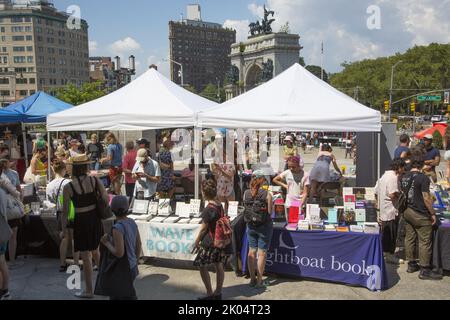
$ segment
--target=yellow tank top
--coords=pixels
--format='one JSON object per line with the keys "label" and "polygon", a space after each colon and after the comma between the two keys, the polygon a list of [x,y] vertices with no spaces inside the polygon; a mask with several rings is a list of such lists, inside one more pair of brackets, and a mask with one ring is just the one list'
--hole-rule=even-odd
{"label": "yellow tank top", "polygon": [[288,146],[284,146],[284,155],[287,157],[291,157],[296,155],[296,152],[295,147],[289,148]]}
{"label": "yellow tank top", "polygon": [[46,176],[46,167],[43,162],[39,159],[37,159],[36,166],[36,170],[39,171],[43,171],[38,175],[42,176]]}

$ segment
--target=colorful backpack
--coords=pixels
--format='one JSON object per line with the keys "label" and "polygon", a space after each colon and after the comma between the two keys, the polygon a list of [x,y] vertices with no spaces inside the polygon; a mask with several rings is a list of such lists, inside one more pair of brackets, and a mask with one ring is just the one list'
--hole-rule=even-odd
{"label": "colorful backpack", "polygon": [[220,212],[221,217],[216,223],[215,234],[210,234],[211,238],[213,241],[214,248],[220,249],[224,249],[232,243],[232,230],[230,221],[229,217],[225,215],[223,207],[221,207]]}

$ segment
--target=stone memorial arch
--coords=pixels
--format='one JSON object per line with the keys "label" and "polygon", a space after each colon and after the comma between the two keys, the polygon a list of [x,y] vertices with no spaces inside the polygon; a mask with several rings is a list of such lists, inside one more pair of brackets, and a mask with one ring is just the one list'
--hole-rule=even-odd
{"label": "stone memorial arch", "polygon": [[274,12],[267,10],[264,6],[264,19],[260,22],[253,23],[249,25],[251,34],[245,42],[233,44],[231,48],[231,68],[227,75],[227,81],[228,85],[225,87],[227,100],[254,88],[278,75],[299,61],[300,51],[302,48],[299,43],[300,36],[295,34],[281,33],[273,33],[271,25],[275,20],[269,18],[274,16]]}

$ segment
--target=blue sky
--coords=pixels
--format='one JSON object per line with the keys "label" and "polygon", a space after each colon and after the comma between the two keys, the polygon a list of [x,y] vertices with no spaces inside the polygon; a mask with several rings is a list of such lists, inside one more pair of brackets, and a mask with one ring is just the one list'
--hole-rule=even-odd
{"label": "blue sky", "polygon": [[[301,45],[305,48],[302,53],[308,64],[320,64],[320,53],[321,41],[325,42],[325,69],[330,72],[340,71],[340,64],[345,61],[353,61],[393,54],[404,51],[416,44],[423,45],[433,42],[450,43],[450,23],[448,17],[450,10],[450,0],[286,0],[203,0],[198,2],[202,7],[203,20],[224,24],[237,30],[239,40],[245,39],[249,22],[254,21],[262,14],[262,6],[265,2],[276,14],[275,32],[288,20],[292,33],[300,33]],[[168,74],[168,63],[161,61],[168,56],[168,20],[180,20],[180,14],[186,12],[186,5],[196,1],[176,0],[129,0],[125,1],[89,0],[54,0],[55,7],[64,12],[69,5],[78,5],[81,9],[82,18],[89,22],[90,56],[101,55],[111,56],[120,55],[126,58],[132,53],[137,57],[138,73],[144,72],[150,63],[156,63],[164,74]],[[370,30],[367,26],[367,21],[371,15],[366,12],[371,4],[380,9],[380,29]]]}

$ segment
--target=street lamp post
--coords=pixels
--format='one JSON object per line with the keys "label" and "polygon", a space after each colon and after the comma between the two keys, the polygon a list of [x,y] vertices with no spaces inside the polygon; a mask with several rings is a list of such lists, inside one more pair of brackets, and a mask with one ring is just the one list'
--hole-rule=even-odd
{"label": "street lamp post", "polygon": [[169,58],[170,59],[164,59],[164,61],[171,61],[171,62],[176,64],[180,66],[181,72],[180,79],[181,77],[181,86],[184,87],[184,76],[183,67],[182,63],[180,63]]}
{"label": "street lamp post", "polygon": [[391,122],[392,109],[393,99],[393,93],[394,77],[394,73],[395,69],[399,64],[403,62],[404,61],[398,61],[397,63],[392,66],[391,79],[390,96],[390,102],[389,107],[390,105],[389,112],[389,122]]}

